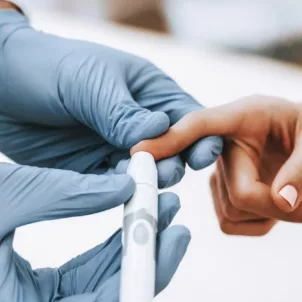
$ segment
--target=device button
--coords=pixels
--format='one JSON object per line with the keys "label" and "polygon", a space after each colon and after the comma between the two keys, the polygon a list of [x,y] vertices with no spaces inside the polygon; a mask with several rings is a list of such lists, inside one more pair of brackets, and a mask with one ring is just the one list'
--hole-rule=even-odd
{"label": "device button", "polygon": [[149,232],[145,225],[141,223],[135,227],[134,234],[134,240],[137,244],[142,245],[148,244],[147,243],[149,239]]}

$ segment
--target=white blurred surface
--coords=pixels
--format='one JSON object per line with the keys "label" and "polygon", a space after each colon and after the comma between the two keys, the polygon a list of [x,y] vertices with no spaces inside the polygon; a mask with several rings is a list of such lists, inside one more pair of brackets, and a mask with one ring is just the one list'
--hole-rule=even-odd
{"label": "white blurred surface", "polygon": [[224,46],[256,50],[261,49],[269,43],[276,43],[281,39],[288,38],[302,33],[302,4],[301,0],[227,0],[163,0],[163,7],[169,24],[171,29],[177,37],[188,40],[197,44],[212,44],[220,46]]}
{"label": "white blurred surface", "polygon": [[128,17],[145,9],[154,7],[157,4],[152,0],[139,0],[130,2],[126,0],[10,0],[21,7],[25,12],[29,14],[37,9],[42,9],[52,13],[61,12],[69,13],[81,19],[87,19],[91,22],[97,22],[102,19],[107,19],[114,20]]}
{"label": "white blurred surface", "polygon": [[[175,222],[182,223],[190,228],[193,239],[187,255],[170,287],[155,300],[159,302],[181,302],[185,301],[196,302],[202,301],[211,302],[282,302],[289,301],[293,302],[301,300],[302,242],[302,226],[281,223],[268,235],[262,238],[230,237],[222,234],[219,229],[213,209],[208,183],[211,167],[201,172],[188,171],[183,181],[171,190],[179,194],[183,207]],[[186,47],[164,37],[123,29],[114,25],[102,24],[98,26],[70,19],[65,16],[37,13],[32,18],[36,27],[59,35],[94,41],[129,51],[148,58],[172,76],[201,102],[208,106],[214,106],[242,96],[257,93],[272,94],[298,100],[302,95],[302,74],[300,70],[263,60],[222,54],[209,53]],[[32,262],[34,267],[57,266],[101,242],[122,224],[122,208],[109,212],[88,217],[35,224],[18,230],[15,245],[18,251]]]}

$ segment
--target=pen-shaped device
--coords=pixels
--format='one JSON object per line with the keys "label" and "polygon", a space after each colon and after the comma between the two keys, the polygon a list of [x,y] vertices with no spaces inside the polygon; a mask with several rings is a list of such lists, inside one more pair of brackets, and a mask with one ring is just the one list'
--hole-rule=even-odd
{"label": "pen-shaped device", "polygon": [[153,301],[155,290],[156,251],[157,222],[158,216],[158,179],[155,161],[152,155],[146,152],[138,152],[133,155],[128,168],[127,172],[134,180],[136,184],[136,189],[134,195],[125,206],[124,211],[123,234],[123,249],[121,275],[120,302],[148,302]]}
{"label": "pen-shaped device", "polygon": [[4,154],[0,152],[0,163],[6,163],[15,164],[15,162],[13,161],[5,155]]}

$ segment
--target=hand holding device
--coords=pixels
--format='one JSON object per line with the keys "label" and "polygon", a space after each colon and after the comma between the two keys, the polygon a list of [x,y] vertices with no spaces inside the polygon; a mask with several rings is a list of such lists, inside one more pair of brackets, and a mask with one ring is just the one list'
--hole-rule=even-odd
{"label": "hand holding device", "polygon": [[[34,30],[23,15],[13,10],[2,10],[0,14],[0,147],[2,151],[17,162],[22,164],[71,170],[83,173],[103,174],[126,173],[130,158],[129,149],[143,139],[153,138],[166,132],[170,125],[174,124],[186,114],[204,108],[185,92],[168,76],[146,59],[108,47],[85,41],[71,40]],[[195,169],[201,169],[212,163],[221,152],[222,142],[220,138],[212,137],[201,140],[182,153],[157,163],[159,188],[166,188],[179,182],[184,175],[186,162]]]}
{"label": "hand holding device", "polygon": [[[129,175],[98,176],[94,175],[82,175],[69,171],[22,166],[15,164],[5,156],[0,154],[0,189],[1,195],[0,210],[0,301],[7,302],[37,302],[54,300],[65,302],[98,302],[119,301],[120,277],[120,270],[122,254],[122,237],[120,229],[106,241],[82,255],[75,258],[59,268],[32,269],[30,263],[14,251],[13,244],[15,229],[26,224],[47,220],[64,218],[97,213],[119,205],[129,200],[135,189],[135,184]],[[174,193],[165,193],[158,196],[158,230],[156,256],[155,294],[160,293],[170,282],[185,253],[190,240],[190,232],[183,226],[174,226],[167,229],[180,207],[179,198]]]}

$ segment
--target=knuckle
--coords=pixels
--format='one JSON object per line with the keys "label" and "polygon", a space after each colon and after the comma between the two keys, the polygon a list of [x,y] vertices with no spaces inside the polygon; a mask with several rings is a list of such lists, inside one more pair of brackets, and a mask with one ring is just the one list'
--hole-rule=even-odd
{"label": "knuckle", "polygon": [[244,107],[249,107],[254,110],[256,109],[258,113],[264,113],[271,108],[276,101],[276,98],[270,96],[258,94],[253,94],[242,99],[241,101],[241,105]]}
{"label": "knuckle", "polygon": [[265,98],[267,97],[259,94],[254,94],[247,96],[239,100],[240,103],[245,106],[248,105],[258,105],[259,103],[263,103],[263,99],[267,99]]}
{"label": "knuckle", "polygon": [[275,98],[272,97],[267,95],[259,94],[253,94],[245,98],[245,100],[250,102],[254,104],[265,105],[264,103],[267,102],[272,102]]}
{"label": "knuckle", "polygon": [[253,192],[247,188],[245,187],[236,187],[230,194],[231,203],[233,204],[236,209],[244,211],[247,211],[249,207],[248,207],[250,203],[253,198]]}

